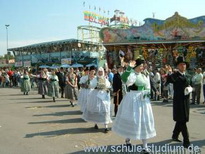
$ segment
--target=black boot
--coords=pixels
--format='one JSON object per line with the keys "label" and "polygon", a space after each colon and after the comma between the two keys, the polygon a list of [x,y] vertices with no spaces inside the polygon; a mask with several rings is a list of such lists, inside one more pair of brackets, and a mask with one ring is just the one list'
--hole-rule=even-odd
{"label": "black boot", "polygon": [[74,105],[72,101],[70,101],[72,107],[74,107]]}
{"label": "black boot", "polygon": [[128,147],[132,147],[131,140],[127,138],[125,141],[125,145]]}
{"label": "black boot", "polygon": [[108,133],[109,129],[107,128],[105,128],[104,133]]}
{"label": "black boot", "polygon": [[25,91],[24,94],[25,96]]}
{"label": "black boot", "polygon": [[42,95],[42,98],[45,99],[45,95]]}
{"label": "black boot", "polygon": [[53,97],[53,102],[55,102],[55,97]]}
{"label": "black boot", "polygon": [[96,129],[100,129],[99,128],[97,124],[95,124],[94,128]]}

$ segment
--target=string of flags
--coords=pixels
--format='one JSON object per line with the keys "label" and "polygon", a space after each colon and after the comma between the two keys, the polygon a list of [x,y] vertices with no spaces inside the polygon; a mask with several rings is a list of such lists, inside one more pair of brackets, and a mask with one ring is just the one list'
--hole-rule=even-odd
{"label": "string of flags", "polygon": [[98,10],[100,13],[102,10],[102,13],[107,13],[109,16],[110,11],[108,9],[107,12],[104,8],[103,10],[100,6],[97,10],[97,7],[96,6],[90,7],[92,6],[88,4],[88,6],[85,1],[83,3],[83,7],[89,6],[88,7],[89,9],[89,10],[93,8],[96,12]]}

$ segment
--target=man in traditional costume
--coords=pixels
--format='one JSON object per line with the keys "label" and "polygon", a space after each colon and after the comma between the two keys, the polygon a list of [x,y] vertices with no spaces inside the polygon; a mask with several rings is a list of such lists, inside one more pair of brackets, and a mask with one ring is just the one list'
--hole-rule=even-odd
{"label": "man in traditional costume", "polygon": [[113,85],[114,101],[114,106],[115,104],[114,109],[115,117],[116,117],[118,109],[118,105],[119,106],[123,96],[122,91],[122,85],[121,76],[123,72],[123,68],[122,66],[118,66],[117,72],[118,73],[114,74],[113,81]]}
{"label": "man in traditional costume", "polygon": [[173,141],[176,141],[181,142],[178,138],[181,131],[183,138],[183,145],[186,149],[187,148],[190,146],[189,136],[187,127],[186,123],[189,121],[190,99],[190,93],[192,92],[191,81],[191,76],[187,74],[186,73],[187,63],[185,62],[183,57],[179,56],[177,59],[177,65],[178,71],[173,73],[172,74],[172,70],[168,70],[170,71],[168,76],[167,79],[167,84],[169,83],[173,83],[174,92],[173,101],[173,120],[176,121],[175,128],[174,128],[172,137]]}
{"label": "man in traditional costume", "polygon": [[57,77],[58,75],[60,89],[61,93],[61,98],[65,97],[64,96],[64,91],[66,84],[66,73],[65,73],[63,68],[61,67],[59,72],[56,73]]}

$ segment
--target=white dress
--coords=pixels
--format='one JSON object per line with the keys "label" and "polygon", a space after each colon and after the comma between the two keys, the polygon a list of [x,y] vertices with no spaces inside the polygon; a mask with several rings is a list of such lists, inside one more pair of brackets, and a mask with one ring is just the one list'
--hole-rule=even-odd
{"label": "white dress", "polygon": [[[110,98],[110,92],[104,89],[94,89],[89,93],[87,101],[87,105],[85,111],[84,111],[82,116],[85,121],[88,121],[96,123],[108,124],[112,122],[110,115],[110,107],[111,103]],[[96,88],[98,87],[99,83],[99,79],[97,76],[90,85],[91,87]],[[109,81],[105,78],[103,78],[105,82],[104,83],[105,88],[110,88],[111,86]]]}
{"label": "white dress", "polygon": [[89,76],[87,75],[82,77],[81,78],[79,82],[79,84],[88,84],[88,88],[81,88],[78,95],[78,103],[76,103],[80,106],[80,110],[83,112],[84,112],[87,105],[87,101],[89,93],[93,90],[94,87],[92,87],[92,80],[93,80],[97,77],[95,77],[91,80],[88,80]]}
{"label": "white dress", "polygon": [[140,87],[144,87],[145,90],[131,90],[127,92],[120,104],[116,118],[113,124],[112,130],[119,135],[125,138],[128,138],[138,140],[151,138],[157,135],[156,134],[154,123],[154,119],[151,106],[149,97],[148,96],[150,93],[150,83],[149,78],[144,75],[140,73],[136,73],[132,72],[129,76],[127,82],[126,81],[127,86],[131,86],[131,85],[135,84]]}

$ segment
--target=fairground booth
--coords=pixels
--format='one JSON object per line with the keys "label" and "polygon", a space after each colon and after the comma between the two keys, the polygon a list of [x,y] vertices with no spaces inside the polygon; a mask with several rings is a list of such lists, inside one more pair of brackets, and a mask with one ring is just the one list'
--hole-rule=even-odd
{"label": "fairground booth", "polygon": [[[160,20],[152,18],[148,18],[144,20],[145,23],[141,26],[129,26],[122,24],[115,24],[117,26],[111,26],[103,28],[100,32],[100,36],[107,51],[106,52],[109,69],[121,64],[121,58],[119,57],[124,57],[124,61],[127,62],[130,60],[136,59],[139,55],[143,55],[148,64],[155,68],[163,67],[166,64],[173,66],[175,65],[175,59],[181,54],[190,64],[190,69],[197,67],[205,68],[205,16],[197,17],[192,19],[188,19],[181,16],[176,12],[173,16],[164,20]],[[121,18],[114,18],[115,22],[116,23],[116,19],[120,23]]]}

